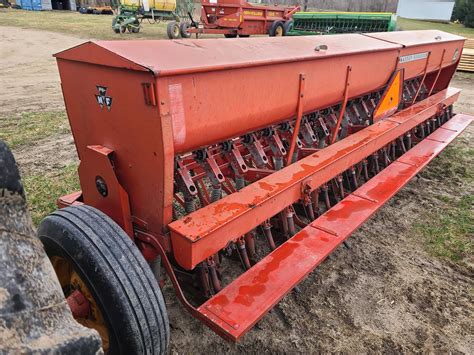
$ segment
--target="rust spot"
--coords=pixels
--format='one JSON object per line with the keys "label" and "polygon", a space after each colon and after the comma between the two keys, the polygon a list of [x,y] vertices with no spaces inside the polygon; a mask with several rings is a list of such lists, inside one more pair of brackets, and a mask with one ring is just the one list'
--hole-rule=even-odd
{"label": "rust spot", "polygon": [[193,218],[189,216],[187,217],[182,221],[186,224],[189,223],[192,219]]}

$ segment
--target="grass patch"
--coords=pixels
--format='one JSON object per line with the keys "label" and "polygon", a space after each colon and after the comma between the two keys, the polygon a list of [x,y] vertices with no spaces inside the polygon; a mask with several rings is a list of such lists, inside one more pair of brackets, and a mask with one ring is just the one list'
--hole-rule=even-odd
{"label": "grass patch", "polygon": [[26,112],[6,117],[0,117],[0,139],[2,139],[12,148],[23,145],[30,145],[41,139],[55,134],[66,133],[70,132],[67,116],[64,111],[47,111],[45,112]]}
{"label": "grass patch", "polygon": [[80,188],[76,164],[72,164],[59,170],[53,175],[48,175],[40,174],[23,177],[23,181],[29,208],[34,224],[37,226],[43,218],[57,208],[56,203],[57,198],[63,195],[80,190]]}
{"label": "grass patch", "polygon": [[468,28],[461,24],[448,23],[434,22],[408,19],[397,17],[397,25],[400,29],[405,30],[424,30],[435,29],[451,33],[458,35],[467,37],[474,38],[474,28]]}
{"label": "grass patch", "polygon": [[458,200],[451,198],[445,196],[438,198],[443,207],[431,212],[424,223],[417,223],[415,227],[418,233],[422,235],[426,238],[428,249],[436,256],[447,258],[455,262],[461,261],[465,258],[472,255],[473,240],[474,232],[474,215],[473,210],[474,200],[474,196],[470,195],[464,195]]}
{"label": "grass patch", "polygon": [[432,200],[434,206],[422,214],[420,221],[413,226],[416,234],[422,236],[426,242],[427,249],[434,255],[457,262],[472,258],[473,252],[474,222],[474,194],[472,194],[474,181],[474,152],[469,137],[459,137],[453,145],[447,147],[438,158],[421,173],[423,177],[431,180],[430,184],[444,184],[448,182],[453,185],[451,194],[436,194]]}
{"label": "grass patch", "polygon": [[143,27],[138,34],[131,34],[127,32],[122,34],[115,34],[111,26],[113,15],[101,15],[83,14],[73,11],[30,11],[11,9],[0,9],[0,24],[3,26],[13,26],[32,29],[44,30],[73,35],[79,37],[87,39],[102,39],[106,40],[129,39],[158,39],[167,38],[166,31],[166,27],[167,23],[163,23],[150,24],[146,21],[141,22]]}

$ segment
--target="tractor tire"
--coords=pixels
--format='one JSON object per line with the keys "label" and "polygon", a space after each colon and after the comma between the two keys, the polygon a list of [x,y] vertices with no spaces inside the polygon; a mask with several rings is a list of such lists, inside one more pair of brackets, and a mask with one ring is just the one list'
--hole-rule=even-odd
{"label": "tractor tire", "polygon": [[294,22],[293,20],[289,20],[284,23],[284,34],[285,36],[290,32],[293,30]]}
{"label": "tractor tire", "polygon": [[6,143],[0,140],[0,197],[5,195],[5,191],[9,191],[12,193],[16,193],[20,195],[24,198],[24,189],[21,181],[19,172],[13,155]]}
{"label": "tractor tire", "polygon": [[170,21],[167,25],[167,34],[169,39],[178,39],[180,34],[180,29],[178,23],[175,21]]}
{"label": "tractor tire", "polygon": [[251,35],[239,34],[239,38],[249,38],[250,36]]}
{"label": "tractor tire", "polygon": [[181,22],[179,25],[180,34],[182,38],[190,38],[191,36],[191,34],[187,32],[188,28],[189,28],[189,24],[186,22]]}
{"label": "tractor tire", "polygon": [[225,38],[236,38],[237,36],[237,34],[224,34]]}
{"label": "tractor tire", "polygon": [[282,36],[286,35],[283,21],[279,20],[272,22],[270,29],[269,30],[269,36],[273,37],[278,36]]}
{"label": "tractor tire", "polygon": [[[136,246],[124,231],[113,221],[99,210],[89,206],[71,206],[54,212],[43,220],[38,229],[38,234],[55,269],[66,297],[78,287],[92,306],[88,318],[75,318],[80,322],[99,331],[104,345],[104,352],[127,354],[166,354],[169,342],[169,323],[165,303],[159,286],[150,268]],[[58,267],[57,261],[63,262],[62,268]],[[71,281],[68,285],[67,280]]]}

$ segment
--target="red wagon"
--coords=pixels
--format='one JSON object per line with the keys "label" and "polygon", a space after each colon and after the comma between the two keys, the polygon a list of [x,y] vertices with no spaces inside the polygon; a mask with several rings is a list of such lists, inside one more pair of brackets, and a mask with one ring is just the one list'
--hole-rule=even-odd
{"label": "red wagon", "polygon": [[[193,34],[223,34],[226,38],[245,37],[252,35],[257,35],[284,36],[290,29],[293,23],[291,19],[293,14],[300,9],[299,6],[279,6],[257,5],[249,3],[243,0],[203,0],[201,10],[201,19],[199,23],[192,20],[190,25],[182,23],[178,31],[168,27],[168,35],[171,40],[180,37],[188,37]],[[176,23],[170,23],[169,27],[178,26]]]}

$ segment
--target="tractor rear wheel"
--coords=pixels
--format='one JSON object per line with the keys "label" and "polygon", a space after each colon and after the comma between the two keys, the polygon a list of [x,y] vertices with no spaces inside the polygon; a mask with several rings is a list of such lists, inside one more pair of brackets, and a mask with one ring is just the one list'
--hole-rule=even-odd
{"label": "tractor rear wheel", "polygon": [[137,354],[145,353],[154,354],[166,354],[169,341],[169,323],[162,293],[150,268],[133,242],[117,224],[99,210],[89,206],[72,206],[53,212],[42,221],[38,229],[38,234],[52,263],[74,316],[79,323],[97,330],[101,336],[105,353]]}
{"label": "tractor rear wheel", "polygon": [[284,36],[285,34],[285,30],[283,21],[277,20],[272,23],[270,28],[269,31],[269,36],[273,37],[276,36]]}
{"label": "tractor rear wheel", "polygon": [[191,36],[191,34],[187,32],[188,28],[189,28],[189,24],[186,22],[181,22],[179,26],[180,34],[182,38],[190,38]]}
{"label": "tractor rear wheel", "polygon": [[175,21],[170,21],[167,25],[167,34],[170,40],[171,39],[175,39],[179,38],[180,33],[180,29],[178,23]]}

